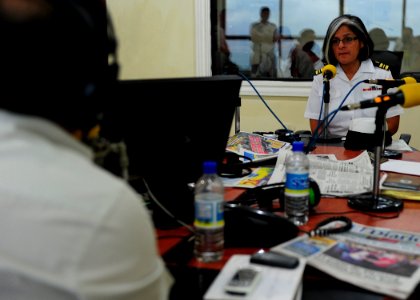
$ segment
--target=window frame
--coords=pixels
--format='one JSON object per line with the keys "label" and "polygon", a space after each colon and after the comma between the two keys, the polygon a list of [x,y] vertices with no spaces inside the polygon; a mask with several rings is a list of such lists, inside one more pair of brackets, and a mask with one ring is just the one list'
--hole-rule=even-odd
{"label": "window frame", "polygon": [[[210,0],[195,0],[195,26],[196,30],[195,34],[196,46],[196,76],[212,76],[211,65],[211,21],[210,17],[211,9]],[[280,80],[252,80],[252,84],[262,96],[285,96],[308,97],[311,89],[312,81],[284,81]],[[247,96],[251,96],[256,95],[256,93],[249,83],[244,80],[241,88],[240,95]]]}

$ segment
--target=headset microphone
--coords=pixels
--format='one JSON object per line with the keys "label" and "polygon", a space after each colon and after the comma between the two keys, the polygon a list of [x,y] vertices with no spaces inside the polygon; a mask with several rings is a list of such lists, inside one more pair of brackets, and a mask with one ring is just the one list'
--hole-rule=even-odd
{"label": "headset microphone", "polygon": [[373,99],[361,101],[361,102],[344,106],[340,110],[346,111],[349,110],[368,108],[372,107],[385,106],[390,107],[399,104],[405,108],[420,105],[420,83],[413,84],[406,84],[401,86],[396,93],[391,94],[387,94],[381,95]]}
{"label": "headset microphone", "polygon": [[336,67],[334,65],[328,64],[329,65],[325,65],[322,69],[322,72],[324,80],[328,80],[333,79],[336,74]]}
{"label": "headset microphone", "polygon": [[386,88],[398,87],[405,84],[412,84],[417,83],[417,80],[413,77],[405,77],[401,79],[370,79],[362,81],[365,83],[380,85],[388,87]]}

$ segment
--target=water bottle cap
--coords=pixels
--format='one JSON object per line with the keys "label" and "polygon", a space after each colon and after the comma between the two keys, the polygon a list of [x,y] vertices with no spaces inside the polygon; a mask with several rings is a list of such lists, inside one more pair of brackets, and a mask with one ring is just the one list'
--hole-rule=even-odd
{"label": "water bottle cap", "polygon": [[216,170],[217,165],[215,161],[205,161],[203,164],[203,172],[206,174],[213,174],[217,173],[217,168]]}
{"label": "water bottle cap", "polygon": [[299,151],[303,152],[304,148],[304,142],[300,141],[296,141],[294,142],[293,142],[292,146],[292,150],[296,152],[300,152]]}

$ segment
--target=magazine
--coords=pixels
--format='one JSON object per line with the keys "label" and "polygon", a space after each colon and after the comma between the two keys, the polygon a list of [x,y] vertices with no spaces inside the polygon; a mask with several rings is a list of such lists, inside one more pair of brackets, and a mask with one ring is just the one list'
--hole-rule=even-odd
{"label": "magazine", "polygon": [[228,139],[226,150],[248,158],[254,161],[259,161],[266,160],[272,158],[276,158],[279,150],[281,149],[290,147],[290,143],[267,137],[258,134],[242,132],[239,132]]}
{"label": "magazine", "polygon": [[249,188],[253,188],[258,187],[263,185],[267,185],[268,182],[274,169],[273,167],[257,167],[259,168],[254,168],[250,174],[246,176],[238,178],[228,178],[222,177],[222,180],[225,187],[234,187]]}
{"label": "magazine", "polygon": [[386,173],[382,178],[380,184],[381,194],[390,196],[401,199],[412,200],[420,200],[420,177],[418,176],[405,174],[395,173]]}
{"label": "magazine", "polygon": [[331,235],[326,237],[318,237],[300,236],[287,242],[274,247],[271,250],[296,256],[305,259],[306,263],[336,278],[366,289],[401,299],[407,299],[414,290],[420,281],[420,233],[393,230],[384,228],[366,226],[353,222],[353,227],[349,232]]}

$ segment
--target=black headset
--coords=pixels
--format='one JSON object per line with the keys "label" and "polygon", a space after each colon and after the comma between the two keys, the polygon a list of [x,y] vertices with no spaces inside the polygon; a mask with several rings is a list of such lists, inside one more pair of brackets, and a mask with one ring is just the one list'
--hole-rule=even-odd
{"label": "black headset", "polygon": [[112,21],[107,9],[105,1],[101,0],[54,0],[55,5],[61,5],[66,10],[66,5],[71,9],[76,10],[85,23],[87,30],[90,30],[95,37],[100,45],[104,49],[102,58],[104,65],[107,64],[106,71],[106,78],[104,81],[106,86],[111,83],[115,83],[118,77],[119,65],[117,57],[117,42]]}
{"label": "black headset", "polygon": [[106,2],[102,0],[49,0],[58,8],[64,10],[71,10],[76,12],[78,16],[84,24],[83,25],[90,34],[100,48],[96,48],[100,59],[99,65],[92,75],[92,78],[88,78],[86,89],[88,90],[88,85],[93,85],[95,91],[91,94],[85,94],[86,102],[89,106],[89,102],[95,106],[92,111],[96,116],[94,122],[103,125],[104,114],[108,111],[106,98],[115,96],[119,70],[119,66],[117,54],[118,43],[116,38],[112,21],[106,6]]}
{"label": "black headset", "polygon": [[[97,123],[105,102],[105,97],[109,95],[109,90],[116,81],[118,70],[118,63],[116,59],[116,52],[117,44],[104,0],[46,0],[46,7],[45,14],[30,16],[20,19],[14,18],[5,13],[0,15],[0,27],[2,43],[0,54],[3,58],[1,62],[2,70],[0,81],[4,83],[0,92],[2,99],[1,108],[11,111],[24,114],[41,116],[56,122],[69,130],[80,129],[89,129],[91,125]],[[51,101],[46,111],[44,103]],[[84,107],[83,112],[79,107]]]}
{"label": "black headset", "polygon": [[[284,195],[285,183],[283,182],[281,183],[271,184],[258,187],[251,189],[247,189],[245,193],[238,198],[238,202],[249,205],[257,204],[260,209],[265,210],[272,211],[277,210],[284,211]],[[320,189],[316,181],[309,177],[310,188],[309,186],[309,206],[310,210],[314,210],[319,203],[320,203],[321,195]],[[276,206],[274,205],[277,200],[279,204]]]}

